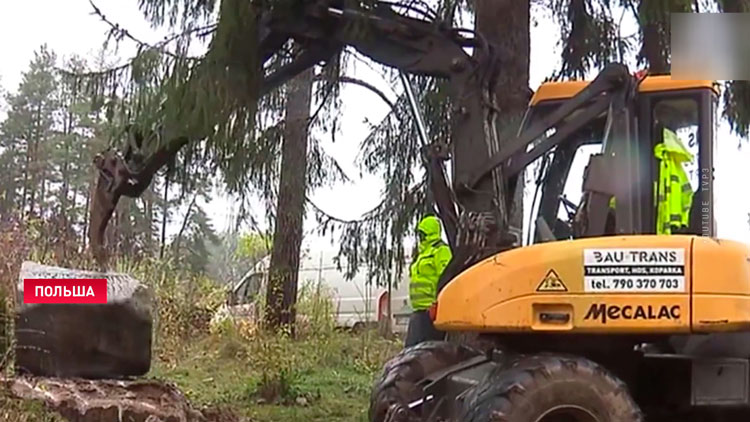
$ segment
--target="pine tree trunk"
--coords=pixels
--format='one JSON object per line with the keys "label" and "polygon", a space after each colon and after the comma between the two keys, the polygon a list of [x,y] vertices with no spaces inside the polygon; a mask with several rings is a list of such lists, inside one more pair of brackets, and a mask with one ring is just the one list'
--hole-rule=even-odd
{"label": "pine tree trunk", "polygon": [[145,220],[143,230],[147,240],[147,244],[148,250],[152,253],[155,251],[154,246],[153,219],[154,217],[153,212],[154,196],[153,185],[148,188],[148,189],[143,197],[142,196],[144,206],[145,214]]}
{"label": "pine tree trunk", "polygon": [[90,211],[92,192],[95,188],[96,184],[96,179],[94,178],[86,190],[85,197],[85,204],[84,209],[85,211],[83,216],[84,220],[83,225],[83,236],[82,243],[85,249],[88,245],[89,233],[89,225]]}
{"label": "pine tree trunk", "polygon": [[[70,180],[70,162],[71,158],[70,153],[70,143],[68,138],[72,131],[73,118],[72,113],[68,112],[65,118],[63,135],[65,136],[65,144],[64,149],[65,149],[63,166],[61,170],[62,181],[63,185],[62,185],[60,201],[61,214],[65,216],[69,221],[73,221],[73,217],[68,211],[69,208],[68,203],[68,196],[70,189],[69,178]],[[74,196],[73,203],[75,202],[75,191],[73,191]],[[67,106],[70,108],[72,103]]]}
{"label": "pine tree trunk", "polygon": [[161,225],[160,247],[160,251],[159,256],[161,260],[164,256],[166,244],[166,229],[168,213],[168,201],[169,181],[169,177],[165,175],[165,182],[163,198],[162,220]]}
{"label": "pine tree trunk", "polygon": [[26,210],[27,200],[29,190],[29,186],[31,177],[31,166],[32,158],[31,160],[32,150],[32,134],[30,129],[27,135],[25,160],[23,167],[23,185],[21,202],[20,213],[19,218],[24,219]]}
{"label": "pine tree trunk", "polygon": [[[1,185],[2,193],[0,203],[0,217],[10,217],[16,208],[17,182],[16,178],[17,176],[17,169],[12,167],[9,170],[7,181]],[[4,218],[0,218],[1,221]]]}
{"label": "pine tree trunk", "polygon": [[313,81],[313,69],[309,69],[290,82],[286,110],[286,118],[282,151],[279,193],[277,205],[277,213],[267,288],[266,321],[269,328],[276,329],[287,326],[293,330],[296,316],[296,303],[299,261],[303,229],[306,181],[308,133]]}
{"label": "pine tree trunk", "polygon": [[0,216],[6,216],[10,215],[14,207],[13,206],[14,197],[13,196],[13,190],[15,187],[11,180],[10,182],[5,184],[2,188],[3,190],[1,195],[0,193]]}
{"label": "pine tree trunk", "polygon": [[[499,77],[497,83],[495,95],[495,106],[499,111],[497,118],[497,126],[500,148],[516,136],[529,102],[531,93],[529,87],[530,35],[530,0],[476,0],[476,28],[488,42],[494,45],[500,61]],[[510,211],[508,224],[518,232],[521,232],[523,221],[523,175],[520,175],[509,187],[516,183],[513,205]]]}
{"label": "pine tree trunk", "polygon": [[122,205],[118,212],[117,227],[118,225],[118,251],[120,255],[130,258],[135,258],[134,240],[132,230],[132,221],[131,223],[133,203],[135,201],[131,198],[125,198],[125,200],[120,202]]}
{"label": "pine tree trunk", "polygon": [[41,170],[40,174],[40,178],[41,184],[39,196],[39,214],[40,218],[45,218],[45,209],[46,187],[47,183],[46,178],[46,170]]}
{"label": "pine tree trunk", "polygon": [[[495,52],[499,60],[499,69],[493,101],[498,112],[496,118],[498,144],[490,148],[490,155],[495,150],[499,150],[516,136],[530,99],[529,78],[530,43],[529,24],[530,0],[475,0],[476,30],[491,44],[496,48]],[[518,236],[522,236],[523,218],[523,173],[514,180],[510,180],[509,189],[516,189],[513,196],[513,204],[509,207],[508,225]],[[477,332],[467,331],[450,332],[446,337],[448,341],[475,347],[479,350],[489,347]],[[456,164],[457,167],[471,169],[471,163],[467,162],[462,164]],[[464,154],[465,160],[476,160],[476,157]]]}
{"label": "pine tree trunk", "polygon": [[183,236],[188,224],[192,211],[197,199],[197,193],[193,195],[193,196],[182,222],[181,227],[175,239],[173,248],[174,258],[176,262],[179,258],[180,248],[180,244]]}
{"label": "pine tree trunk", "polygon": [[61,214],[66,216],[72,222],[72,215],[68,212],[69,206],[68,196],[70,191],[69,180],[69,147],[67,144],[65,148],[66,149],[64,161],[64,165],[62,171],[62,175],[63,183],[61,191],[60,204],[60,208]]}
{"label": "pine tree trunk", "polygon": [[29,164],[31,167],[31,190],[29,202],[29,211],[28,215],[32,218],[34,214],[35,204],[37,200],[38,186],[40,179],[39,169],[41,168],[39,153],[39,149],[41,133],[41,105],[38,105],[36,111],[35,117],[36,119],[34,123],[33,122],[34,131],[31,160]]}

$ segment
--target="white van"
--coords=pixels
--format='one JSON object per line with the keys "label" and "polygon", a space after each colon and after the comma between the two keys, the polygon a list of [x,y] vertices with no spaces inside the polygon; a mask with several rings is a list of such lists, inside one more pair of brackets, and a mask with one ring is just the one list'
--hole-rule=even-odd
{"label": "white van", "polygon": [[[304,253],[300,261],[298,283],[300,287],[310,283],[320,283],[332,296],[336,322],[339,327],[355,329],[376,325],[385,320],[388,314],[388,288],[366,283],[366,274],[361,271],[350,280],[345,279],[345,268],[339,271],[334,260],[338,252],[333,250],[323,250],[310,253]],[[252,317],[256,315],[255,300],[265,287],[270,255],[262,260],[232,287],[228,307],[222,310],[225,315],[227,311],[235,317]],[[391,311],[392,317],[392,332],[405,334],[411,310],[408,297],[408,262],[404,267],[402,276],[392,289]]]}

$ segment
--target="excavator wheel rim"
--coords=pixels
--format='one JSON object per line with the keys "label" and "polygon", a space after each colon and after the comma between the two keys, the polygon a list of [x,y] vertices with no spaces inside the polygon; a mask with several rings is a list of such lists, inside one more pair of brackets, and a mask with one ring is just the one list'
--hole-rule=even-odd
{"label": "excavator wheel rim", "polygon": [[[599,418],[586,409],[582,407],[574,405],[561,405],[550,409],[538,418],[535,422],[601,422]],[[558,419],[561,417],[565,417],[569,417],[565,419]]]}

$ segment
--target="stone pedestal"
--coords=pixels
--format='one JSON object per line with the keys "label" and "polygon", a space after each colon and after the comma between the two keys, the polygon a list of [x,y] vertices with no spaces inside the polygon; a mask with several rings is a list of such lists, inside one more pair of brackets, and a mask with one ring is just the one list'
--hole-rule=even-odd
{"label": "stone pedestal", "polygon": [[[144,375],[150,370],[152,335],[152,297],[148,288],[141,282],[125,274],[93,272],[46,266],[26,261],[22,266],[19,278],[15,328],[16,348],[16,368],[21,373],[28,373],[40,376],[94,378],[119,378]],[[29,278],[106,278],[108,293],[107,304],[27,304],[23,302],[24,281]]]}

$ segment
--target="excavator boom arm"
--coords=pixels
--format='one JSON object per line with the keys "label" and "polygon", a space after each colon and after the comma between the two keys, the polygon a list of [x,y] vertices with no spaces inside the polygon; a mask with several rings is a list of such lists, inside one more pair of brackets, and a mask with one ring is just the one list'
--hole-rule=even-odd
{"label": "excavator boom arm", "polygon": [[[492,46],[483,41],[480,36],[470,37],[443,22],[416,18],[396,12],[392,3],[376,2],[371,6],[347,6],[343,0],[300,0],[287,7],[272,9],[260,14],[259,23],[260,38],[259,53],[261,61],[266,61],[291,38],[302,48],[295,60],[263,78],[261,93],[270,92],[306,69],[329,59],[346,46],[351,46],[377,62],[408,73],[448,79],[453,110],[451,117],[452,146],[434,144],[426,148],[431,179],[430,186],[454,250],[454,258],[444,277],[450,278],[477,260],[508,245],[506,212],[512,196],[505,193],[506,182],[547,149],[600,113],[631,86],[627,69],[620,65],[610,65],[596,80],[540,123],[514,140],[502,142],[496,138],[492,103],[496,89],[494,82],[498,71]],[[100,172],[92,213],[91,245],[100,263],[104,262],[103,242],[106,225],[120,196],[138,196],[147,187],[156,171],[171,160],[180,148],[190,141],[186,137],[173,142],[165,142],[148,157],[143,157],[136,168],[128,151],[122,156],[111,151],[97,158]],[[454,190],[448,186],[440,161],[452,158],[455,175]],[[557,129],[556,135],[544,140],[529,152],[526,147],[553,126]],[[569,115],[582,109],[581,117],[562,123]],[[474,48],[474,54],[468,55],[466,48]]]}
{"label": "excavator boom arm", "polygon": [[[624,65],[612,64],[606,67],[590,84],[575,96],[568,100],[549,115],[514,139],[507,143],[505,147],[490,157],[463,181],[463,188],[472,188],[493,169],[500,166],[507,168],[507,173],[509,177],[517,174],[546,151],[573,133],[587,124],[611,106],[622,107],[635,92],[636,83]],[[557,129],[554,135],[544,139],[530,151],[522,153],[518,160],[513,160],[514,155],[525,150],[529,144],[543,136],[545,132],[553,127]],[[580,113],[573,118],[569,118],[576,112]]]}

